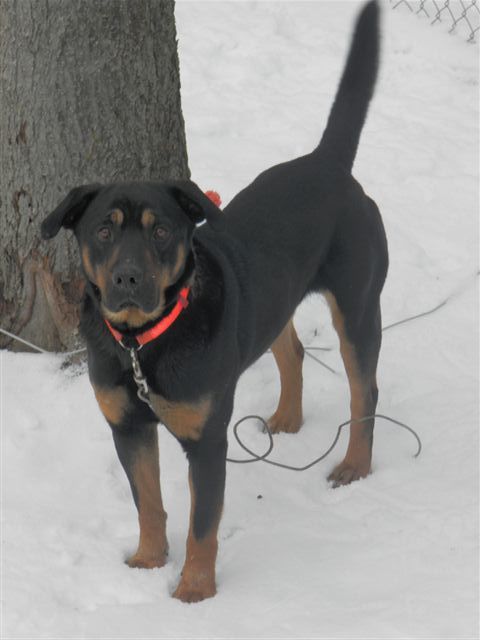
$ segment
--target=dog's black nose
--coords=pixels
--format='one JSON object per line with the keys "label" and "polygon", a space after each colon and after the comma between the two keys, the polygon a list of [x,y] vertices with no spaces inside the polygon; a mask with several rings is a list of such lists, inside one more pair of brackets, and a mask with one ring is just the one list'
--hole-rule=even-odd
{"label": "dog's black nose", "polygon": [[112,273],[112,280],[116,289],[125,292],[132,293],[137,290],[143,279],[143,273],[139,268],[132,264],[122,264],[115,268]]}

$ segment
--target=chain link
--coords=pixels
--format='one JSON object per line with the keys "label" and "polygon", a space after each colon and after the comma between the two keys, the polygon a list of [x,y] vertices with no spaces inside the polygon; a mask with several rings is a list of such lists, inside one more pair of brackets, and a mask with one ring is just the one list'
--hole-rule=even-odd
{"label": "chain link", "polygon": [[468,36],[467,41],[471,43],[475,43],[480,29],[480,10],[478,0],[457,0],[453,2],[450,0],[390,0],[395,2],[392,8],[394,9],[401,5],[405,5],[412,12],[423,15],[429,20],[431,25],[441,22],[445,19],[451,24],[449,32],[458,31],[462,31]]}
{"label": "chain link", "polygon": [[138,356],[139,349],[134,348],[130,348],[129,352],[132,364],[133,374],[133,378],[137,386],[137,394],[138,398],[149,406],[153,411],[153,407],[150,400],[148,383],[145,376],[142,371]]}

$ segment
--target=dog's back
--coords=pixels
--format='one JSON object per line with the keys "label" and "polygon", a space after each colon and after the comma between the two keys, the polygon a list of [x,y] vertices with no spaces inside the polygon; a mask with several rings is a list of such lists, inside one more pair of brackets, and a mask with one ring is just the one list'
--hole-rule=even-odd
{"label": "dog's back", "polygon": [[[366,218],[372,218],[372,224],[379,228],[374,232],[380,244],[385,244],[383,230],[377,208],[350,174],[377,74],[379,42],[377,2],[370,2],[364,8],[357,21],[345,67],[323,136],[318,146],[309,154],[270,168],[261,174],[232,200],[224,210],[228,225],[222,241],[217,235],[215,244],[233,245],[251,282],[250,314],[254,308],[256,316],[253,323],[257,332],[265,328],[264,338],[257,335],[254,341],[259,349],[266,348],[288,319],[292,311],[309,292],[330,289],[327,265],[340,237],[343,244],[347,236],[352,238],[350,250],[363,245]],[[272,321],[272,299],[279,301],[273,315],[278,322]],[[263,304],[265,290],[270,292],[267,305]],[[367,240],[361,251],[369,252]],[[245,249],[246,264],[240,258]],[[211,235],[206,229],[199,237]]]}

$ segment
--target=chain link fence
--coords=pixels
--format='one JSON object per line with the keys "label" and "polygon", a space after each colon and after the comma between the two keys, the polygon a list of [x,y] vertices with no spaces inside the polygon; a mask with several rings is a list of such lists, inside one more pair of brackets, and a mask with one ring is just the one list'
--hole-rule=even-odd
{"label": "chain link fence", "polygon": [[477,0],[404,0],[390,0],[394,9],[402,5],[406,5],[410,11],[427,18],[431,25],[441,23],[448,24],[450,33],[455,32],[462,35],[470,43],[478,43],[480,24],[480,8]]}

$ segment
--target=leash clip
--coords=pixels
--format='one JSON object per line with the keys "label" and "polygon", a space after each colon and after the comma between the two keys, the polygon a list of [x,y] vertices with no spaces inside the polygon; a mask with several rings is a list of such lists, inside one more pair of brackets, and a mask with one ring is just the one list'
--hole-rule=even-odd
{"label": "leash clip", "polygon": [[149,406],[153,411],[153,407],[149,397],[149,387],[145,376],[142,371],[138,357],[138,352],[141,347],[139,348],[128,348],[132,364],[133,374],[133,378],[137,386],[137,394],[138,398]]}

